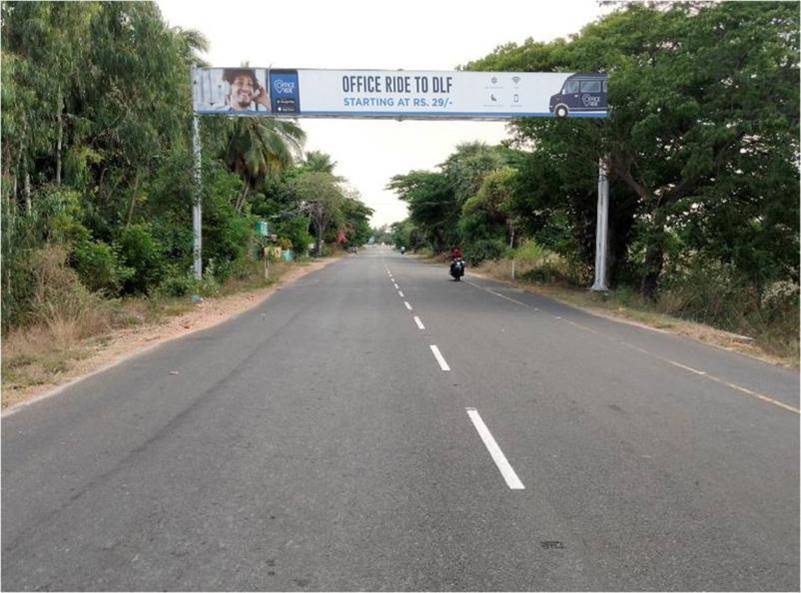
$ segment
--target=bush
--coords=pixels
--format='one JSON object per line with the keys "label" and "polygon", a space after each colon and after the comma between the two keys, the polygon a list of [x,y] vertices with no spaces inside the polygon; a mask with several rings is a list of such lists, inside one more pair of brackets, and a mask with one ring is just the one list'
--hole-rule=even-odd
{"label": "bush", "polygon": [[519,263],[534,266],[538,265],[545,261],[554,253],[533,240],[527,240],[511,252],[511,257]]}
{"label": "bush", "polygon": [[164,279],[155,291],[156,295],[163,298],[178,298],[192,295],[215,296],[220,293],[221,286],[216,277],[218,273],[214,266],[214,262],[211,260],[209,267],[204,271],[202,280],[198,281],[194,276],[194,273],[190,271],[183,274],[176,272],[165,275]]}
{"label": "bush", "polygon": [[160,243],[152,236],[149,225],[143,224],[138,224],[123,228],[115,242],[115,248],[119,258],[124,266],[131,269],[131,273],[123,282],[124,291],[131,293],[146,293],[151,289],[158,285],[164,274],[165,268]]}
{"label": "bush", "polygon": [[309,244],[314,243],[314,237],[308,232],[309,224],[309,220],[306,216],[301,216],[282,222],[277,225],[277,233],[290,241],[290,247],[298,257],[307,253]]}
{"label": "bush", "polygon": [[95,334],[109,327],[110,323],[109,303],[97,295],[93,294],[79,281],[77,273],[67,265],[67,251],[61,246],[47,246],[33,252],[30,259],[30,266],[34,283],[34,289],[31,301],[31,308],[27,321],[32,324],[47,327],[56,341],[68,342],[73,339],[78,339]]}
{"label": "bush", "polygon": [[35,279],[30,264],[37,240],[34,229],[29,217],[3,215],[2,220],[2,231],[0,235],[2,242],[2,264],[0,268],[2,275],[2,329],[4,338],[8,329],[20,324],[30,310],[35,284]]}
{"label": "bush", "polygon": [[464,256],[468,263],[472,265],[477,265],[487,259],[498,259],[507,251],[504,239],[486,239],[473,242],[467,245],[464,250]]}
{"label": "bush", "polygon": [[178,273],[167,274],[156,291],[158,296],[165,297],[180,297],[195,294],[197,284],[191,272],[182,274]]}
{"label": "bush", "polygon": [[693,258],[682,268],[677,270],[665,280],[659,296],[658,305],[660,309],[668,313],[703,323],[707,323],[737,332],[742,317],[760,308],[760,296],[731,265],[713,261],[705,261],[700,258]]}
{"label": "bush", "polygon": [[567,282],[565,275],[559,267],[550,262],[545,263],[525,272],[520,275],[521,279],[527,282],[548,284],[558,282]]}
{"label": "bush", "polygon": [[792,282],[775,283],[770,285],[760,294],[747,277],[731,264],[699,257],[689,259],[670,276],[660,292],[657,307],[659,311],[755,338],[768,352],[793,353],[797,356],[799,315],[798,286]]}
{"label": "bush", "polygon": [[216,270],[215,263],[213,259],[208,262],[207,266],[203,271],[202,280],[195,286],[198,293],[204,296],[214,296],[219,294],[221,286],[218,281],[219,275]]}
{"label": "bush", "polygon": [[82,283],[90,290],[94,292],[102,292],[110,296],[119,292],[123,282],[133,274],[133,270],[120,265],[117,255],[109,245],[103,242],[82,241],[74,248],[70,258],[72,265],[77,272]]}

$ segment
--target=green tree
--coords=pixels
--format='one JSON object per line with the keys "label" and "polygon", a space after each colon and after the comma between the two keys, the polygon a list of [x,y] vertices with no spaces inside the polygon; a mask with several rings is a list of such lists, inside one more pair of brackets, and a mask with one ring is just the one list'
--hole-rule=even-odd
{"label": "green tree", "polygon": [[470,262],[475,264],[486,258],[499,257],[507,244],[512,247],[514,241],[515,221],[512,211],[512,202],[517,183],[517,171],[507,166],[486,174],[478,193],[466,201],[462,209],[459,225],[460,235],[465,246],[465,255]]}
{"label": "green tree", "polygon": [[317,172],[303,173],[292,181],[292,186],[301,203],[301,209],[310,216],[316,232],[315,252],[318,256],[322,253],[321,249],[324,234],[332,222],[341,216],[341,209],[345,199],[343,191],[335,177],[329,173]]}
{"label": "green tree", "polygon": [[395,175],[386,187],[395,191],[400,199],[407,202],[411,220],[435,251],[442,251],[451,243],[455,243],[460,207],[446,174],[423,171],[412,171],[405,175]]}
{"label": "green tree", "polygon": [[241,212],[253,187],[260,181],[271,175],[276,175],[291,165],[293,161],[300,153],[302,144],[305,139],[305,132],[293,122],[262,118],[234,118],[230,125],[229,133],[224,158],[230,169],[240,175],[243,181],[243,187],[236,200],[235,209],[237,213]]}
{"label": "green tree", "polygon": [[340,227],[345,231],[348,244],[359,246],[364,245],[369,239],[372,234],[372,230],[369,223],[370,218],[374,211],[363,203],[358,192],[352,189],[346,190],[345,195],[340,208]]}
{"label": "green tree", "polygon": [[[612,228],[614,235],[626,237],[629,263],[638,270],[641,290],[647,296],[655,296],[668,260],[671,272],[680,269],[675,264],[688,249],[732,264],[759,289],[770,281],[787,278],[797,281],[798,275],[798,251],[798,204],[793,189],[798,187],[799,86],[798,51],[799,14],[795,3],[711,3],[629,4],[587,27],[568,41],[503,46],[491,55],[467,66],[472,69],[608,71],[611,115],[607,122],[530,120],[514,123],[516,139],[549,156],[555,179],[570,179],[570,168],[592,169],[600,157],[609,154],[613,202],[619,194],[631,205],[634,220],[618,217],[623,229]],[[582,175],[588,198],[593,192],[591,175]],[[725,247],[739,242],[739,249]]]}
{"label": "green tree", "polygon": [[320,151],[309,151],[305,153],[305,158],[300,168],[304,171],[313,172],[319,172],[332,174],[337,163],[333,161],[330,155]]}
{"label": "green tree", "polygon": [[453,191],[454,197],[460,207],[470,198],[477,194],[487,174],[505,165],[506,161],[498,148],[480,142],[459,144],[456,149],[440,167],[450,184]]}

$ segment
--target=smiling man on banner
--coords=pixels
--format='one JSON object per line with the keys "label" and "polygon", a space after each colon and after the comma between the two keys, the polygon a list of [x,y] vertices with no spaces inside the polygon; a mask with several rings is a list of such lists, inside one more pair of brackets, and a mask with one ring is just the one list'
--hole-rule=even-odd
{"label": "smiling man on banner", "polygon": [[223,80],[229,83],[230,89],[227,99],[226,110],[230,112],[247,112],[251,111],[270,112],[270,102],[268,88],[260,84],[254,69],[246,68],[228,68],[223,71]]}

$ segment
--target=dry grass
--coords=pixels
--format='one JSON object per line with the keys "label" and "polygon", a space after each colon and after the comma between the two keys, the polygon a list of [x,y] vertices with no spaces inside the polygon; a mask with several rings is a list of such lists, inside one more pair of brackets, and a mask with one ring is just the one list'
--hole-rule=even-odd
{"label": "dry grass", "polygon": [[188,298],[156,298],[134,297],[110,302],[95,296],[94,307],[57,309],[48,304],[49,317],[40,311],[34,323],[7,333],[2,341],[2,408],[38,395],[60,385],[122,359],[144,348],[224,321],[231,316],[253,306],[271,294],[281,279],[289,280],[327,264],[335,258],[315,263],[271,263],[269,281],[259,275],[230,280],[221,287],[219,297],[206,299],[194,306]]}

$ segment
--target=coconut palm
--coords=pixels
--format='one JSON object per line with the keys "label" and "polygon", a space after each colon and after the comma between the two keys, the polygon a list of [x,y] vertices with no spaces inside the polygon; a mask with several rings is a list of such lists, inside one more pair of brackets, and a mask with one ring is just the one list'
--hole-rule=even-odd
{"label": "coconut palm", "polygon": [[303,168],[310,172],[317,172],[333,174],[333,171],[337,163],[331,159],[329,154],[319,151],[309,151],[305,153],[305,161],[303,164]]}
{"label": "coconut palm", "polygon": [[242,177],[244,184],[235,206],[237,212],[241,212],[251,190],[259,180],[271,175],[275,175],[291,165],[294,159],[299,158],[306,133],[298,126],[291,122],[271,119],[253,118],[237,118],[232,122],[224,157],[228,167]]}

